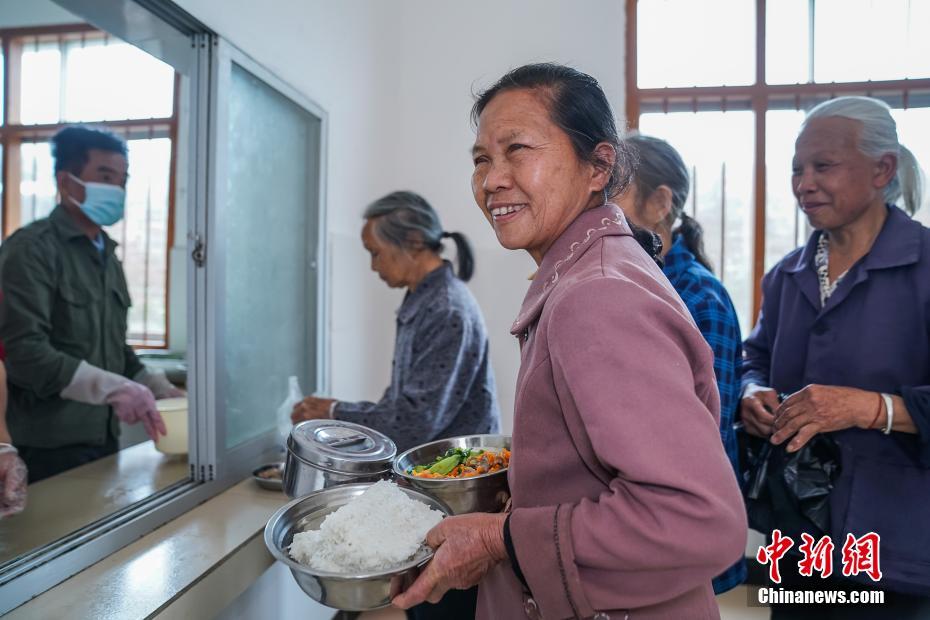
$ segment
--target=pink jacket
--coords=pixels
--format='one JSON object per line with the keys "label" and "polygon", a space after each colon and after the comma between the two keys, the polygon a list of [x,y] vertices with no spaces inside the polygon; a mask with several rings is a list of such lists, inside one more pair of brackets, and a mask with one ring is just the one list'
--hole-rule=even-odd
{"label": "pink jacket", "polygon": [[509,482],[513,500],[510,530],[517,559],[531,591],[526,593],[508,563],[498,566],[480,583],[478,617],[484,619],[642,618],[697,619],[720,617],[710,581],[745,552],[747,525],[741,495],[718,435],[719,403],[711,351],[671,284],[635,241],[619,207],[608,205],[583,212],[546,253],[511,332],[521,340],[521,364],[517,385]]}

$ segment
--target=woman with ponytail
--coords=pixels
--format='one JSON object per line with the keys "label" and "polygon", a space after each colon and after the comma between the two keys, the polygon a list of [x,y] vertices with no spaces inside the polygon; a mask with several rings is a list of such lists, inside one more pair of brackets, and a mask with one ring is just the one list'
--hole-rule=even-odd
{"label": "woman with ponytail", "polygon": [[[471,245],[462,233],[444,231],[436,211],[421,195],[408,191],[395,191],[375,201],[365,209],[362,243],[371,256],[371,267],[390,288],[407,288],[407,293],[397,315],[397,326],[391,383],[379,402],[348,402],[308,396],[293,409],[292,422],[323,418],[346,420],[378,430],[394,440],[399,452],[440,438],[500,432],[500,419],[485,323],[478,304],[465,284],[475,272]],[[413,607],[406,613],[411,620],[472,620],[476,609],[477,588],[450,591],[443,599]],[[443,239],[451,239],[456,247],[457,269],[441,258]]]}
{"label": "woman with ponytail", "polygon": [[[366,208],[361,236],[364,247],[371,254],[371,267],[390,288],[407,288],[407,294],[397,314],[397,327],[391,384],[379,402],[348,402],[310,396],[295,407],[291,421],[331,417],[361,424],[381,431],[396,443],[399,451],[443,437],[498,432],[500,418],[484,320],[477,303],[465,284],[475,270],[471,246],[461,233],[444,231],[436,211],[422,196],[410,191],[397,191],[380,198]],[[457,269],[441,258],[443,239],[451,239],[456,246]]]}
{"label": "woman with ponytail", "polygon": [[[773,526],[788,532],[785,518],[815,537],[830,535],[835,544],[834,561],[841,566],[848,535],[878,534],[874,567],[882,569],[879,583],[864,573],[834,572],[829,579],[799,577],[796,571],[783,572],[785,588],[839,590],[883,589],[885,603],[857,613],[799,605],[773,606],[772,618],[930,618],[930,530],[924,522],[930,507],[930,230],[910,218],[921,202],[921,173],[912,155],[898,141],[895,122],[886,103],[868,97],[842,97],[819,104],[808,113],[796,142],[791,183],[797,201],[814,231],[806,245],[785,256],[762,280],[763,303],[758,322],[746,341],[741,416],[747,432],[769,440],[780,451],[795,453],[817,435],[820,445],[832,439],[838,447],[839,473],[829,489],[829,520],[815,523],[799,497],[795,508],[783,505]],[[790,394],[780,404],[776,394]]]}
{"label": "woman with ponytail", "polygon": [[[714,276],[712,266],[704,251],[702,226],[684,212],[690,185],[689,173],[679,153],[664,140],[642,135],[633,135],[624,139],[638,158],[631,186],[616,199],[630,221],[657,234],[663,243],[660,253],[663,263],[663,271],[684,302],[698,327],[714,353],[714,369],[720,396],[720,436],[735,475],[739,474],[737,442],[733,425],[738,412],[740,388],[741,334],[737,315],[729,295],[720,280]],[[729,590],[745,581],[747,573],[745,562],[742,558],[715,579],[713,584],[716,595]]]}

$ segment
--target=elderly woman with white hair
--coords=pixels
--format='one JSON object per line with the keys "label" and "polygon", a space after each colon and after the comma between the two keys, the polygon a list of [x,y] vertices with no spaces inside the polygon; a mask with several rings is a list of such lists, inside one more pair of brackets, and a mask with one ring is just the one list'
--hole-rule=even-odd
{"label": "elderly woman with white hair", "polygon": [[[796,568],[782,566],[783,585],[798,589],[843,590],[884,589],[885,605],[817,607],[801,605],[773,606],[772,618],[930,618],[930,531],[925,520],[930,512],[930,231],[910,217],[920,205],[922,176],[913,155],[898,142],[896,126],[886,103],[867,97],[841,97],[818,105],[807,116],[795,145],[791,188],[814,231],[806,245],[788,254],[762,279],[763,303],[758,322],[745,344],[741,417],[748,432],[767,439],[785,459],[816,438],[834,442],[839,468],[829,494],[829,526],[820,533],[832,536],[834,569],[830,578],[801,578]],[[801,511],[793,501],[776,506],[783,520],[793,520],[790,510]],[[795,523],[810,524],[799,514]],[[881,538],[861,539],[872,532]],[[780,403],[776,394],[790,395]]]}

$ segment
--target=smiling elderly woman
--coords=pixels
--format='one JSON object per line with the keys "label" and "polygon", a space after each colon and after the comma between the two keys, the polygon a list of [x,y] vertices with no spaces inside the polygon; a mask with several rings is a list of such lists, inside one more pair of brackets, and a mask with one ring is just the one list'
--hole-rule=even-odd
{"label": "smiling elderly woman", "polygon": [[[511,620],[524,616],[550,618],[718,618],[711,580],[744,552],[747,528],[739,490],[718,435],[719,402],[711,352],[674,289],[638,241],[619,208],[603,200],[628,181],[630,169],[605,96],[595,79],[562,65],[528,65],[512,71],[479,97],[472,112],[477,124],[472,185],[476,201],[504,248],[526,250],[540,266],[512,329],[521,346],[509,480],[513,507],[508,514],[471,514],[446,519],[429,533],[427,542],[437,550],[433,560],[415,584],[394,602],[402,607],[480,582],[478,617]],[[653,252],[651,234],[642,237]]]}
{"label": "smiling elderly woman", "polygon": [[[863,589],[863,585],[885,590],[885,605],[868,607],[856,617],[846,608],[830,610],[800,606],[773,607],[773,618],[929,618],[930,610],[930,528],[924,525],[930,506],[930,230],[908,217],[920,204],[920,173],[912,154],[898,143],[896,124],[886,103],[865,97],[842,97],[824,103],[811,110],[795,143],[792,189],[814,232],[805,246],[788,254],[762,279],[763,305],[757,324],[746,342],[741,414],[746,430],[794,453],[818,434],[834,439],[840,450],[840,472],[830,495],[830,527],[837,566],[848,534],[859,537],[871,532],[880,534],[881,583],[875,584],[864,574],[853,577],[858,584],[836,574],[830,579],[805,580],[789,570],[790,585],[807,589]],[[780,392],[792,394],[780,405],[775,394]],[[901,198],[907,212],[893,204]],[[798,516],[808,532],[815,531]]]}

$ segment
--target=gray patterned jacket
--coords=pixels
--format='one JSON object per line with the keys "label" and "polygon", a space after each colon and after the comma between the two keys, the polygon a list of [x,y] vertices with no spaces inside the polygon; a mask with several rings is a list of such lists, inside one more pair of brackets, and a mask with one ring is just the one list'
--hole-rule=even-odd
{"label": "gray patterned jacket", "polygon": [[397,313],[397,328],[391,383],[379,402],[339,402],[334,411],[334,418],[366,425],[385,434],[397,444],[398,452],[440,438],[462,435],[500,432],[500,416],[490,359],[486,326],[477,303],[465,284],[454,275],[451,264],[444,262],[443,266],[428,274],[412,293],[408,293]]}

